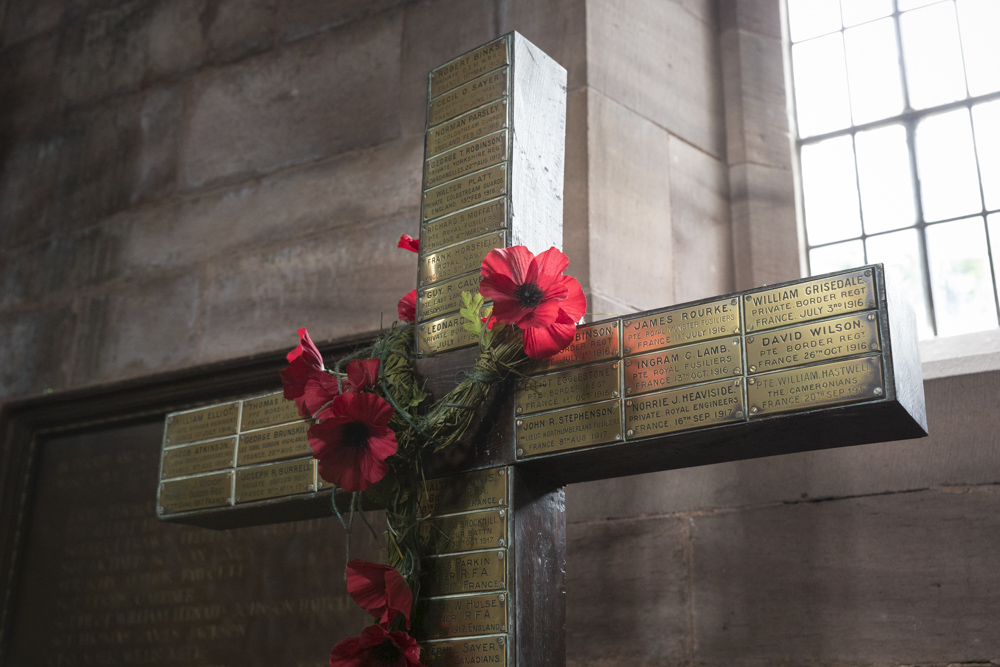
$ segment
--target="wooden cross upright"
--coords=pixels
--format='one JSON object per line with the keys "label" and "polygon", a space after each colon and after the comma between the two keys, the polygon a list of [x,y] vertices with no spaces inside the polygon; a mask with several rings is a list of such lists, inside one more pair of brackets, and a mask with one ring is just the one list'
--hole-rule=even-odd
{"label": "wooden cross upright", "polygon": [[[527,667],[565,663],[565,535],[564,486],[569,483],[764,456],[925,436],[926,420],[914,316],[879,264],[747,291],[579,326],[574,343],[514,387],[501,388],[464,440],[429,463],[428,495],[421,503],[426,564],[415,628],[427,667],[482,664]],[[418,283],[417,369],[435,398],[449,391],[479,352],[457,315],[462,291],[477,291],[481,259],[496,246],[527,245],[534,253],[560,243],[562,235],[562,182],[565,127],[565,71],[517,33],[508,34],[435,69],[430,73]],[[319,516],[329,513],[331,489],[318,477],[296,407],[275,394],[167,416],[158,501],[160,518],[220,528]]]}

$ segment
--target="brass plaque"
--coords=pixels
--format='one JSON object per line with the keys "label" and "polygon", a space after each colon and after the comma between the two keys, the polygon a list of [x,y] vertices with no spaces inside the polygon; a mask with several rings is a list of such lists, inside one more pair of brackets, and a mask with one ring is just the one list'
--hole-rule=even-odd
{"label": "brass plaque", "polygon": [[428,221],[506,194],[507,188],[507,165],[501,164],[425,191],[422,203],[422,220]]}
{"label": "brass plaque", "polygon": [[161,477],[165,479],[230,468],[234,466],[236,447],[236,436],[232,437],[163,450]]}
{"label": "brass plaque", "polygon": [[302,421],[299,422],[241,434],[239,440],[238,457],[237,466],[243,466],[302,456],[311,456],[312,452],[307,437],[307,432],[312,422]]}
{"label": "brass plaque", "polygon": [[244,431],[277,425],[301,419],[296,404],[292,401],[284,399],[282,392],[272,394],[243,401],[240,430]]}
{"label": "brass plaque", "polygon": [[428,480],[421,486],[422,490],[418,503],[418,510],[421,516],[445,514],[498,507],[504,507],[508,505],[507,481],[508,475],[505,468],[493,468],[447,477]]}
{"label": "brass plaque", "polygon": [[747,332],[784,326],[796,323],[825,318],[875,307],[875,291],[870,268],[823,278],[813,279],[782,287],[745,295],[745,319]]}
{"label": "brass plaque", "polygon": [[196,441],[212,439],[237,434],[239,402],[232,402],[184,412],[171,414],[166,417],[165,438],[165,446],[176,445]]}
{"label": "brass plaque", "polygon": [[506,36],[437,68],[431,72],[431,97],[436,97],[471,79],[491,71],[503,65],[509,64],[507,42]]}
{"label": "brass plaque", "polygon": [[745,413],[741,378],[737,378],[658,393],[634,399],[628,399],[625,403],[626,435],[627,439],[636,439],[702,427],[744,420]]}
{"label": "brass plaque", "polygon": [[476,207],[467,209],[439,219],[424,226],[421,232],[420,245],[422,251],[429,252],[478,236],[503,229],[506,225],[506,200],[502,198]]}
{"label": "brass plaque", "polygon": [[419,346],[418,350],[420,355],[431,355],[450,350],[466,347],[477,344],[477,337],[464,328],[465,319],[459,314],[454,314],[438,319],[425,322],[419,325],[418,338]]}
{"label": "brass plaque", "polygon": [[603,364],[525,379],[519,382],[516,397],[516,413],[525,414],[617,398],[621,396],[619,362],[615,361]]}
{"label": "brass plaque", "polygon": [[549,370],[621,358],[620,332],[621,328],[620,320],[615,321],[578,326],[576,332],[574,340],[569,347],[541,363],[538,371]]}
{"label": "brass plaque", "polygon": [[516,444],[518,457],[525,457],[609,443],[622,440],[621,400],[613,400],[604,403],[572,408],[516,419]]}
{"label": "brass plaque", "polygon": [[432,284],[452,277],[481,269],[482,261],[491,250],[505,246],[506,234],[502,231],[473,239],[469,241],[429,254],[420,256],[418,267],[418,281],[421,286]]}
{"label": "brass plaque", "polygon": [[867,357],[775,372],[753,377],[748,380],[748,400],[752,417],[839,404],[884,397],[880,356]]}
{"label": "brass plaque", "polygon": [[423,600],[420,604],[416,622],[419,635],[427,639],[436,639],[507,632],[507,596],[502,593]]}
{"label": "brass plaque", "polygon": [[738,334],[740,323],[738,298],[726,298],[700,305],[677,308],[648,315],[642,315],[633,319],[623,318],[625,355],[641,353]]}
{"label": "brass plaque", "polygon": [[670,349],[626,359],[624,371],[626,395],[630,396],[673,387],[742,375],[742,360],[741,337],[719,339]]}
{"label": "brass plaque", "polygon": [[237,504],[277,497],[306,493],[315,490],[315,459],[310,458],[236,470],[235,499]]}
{"label": "brass plaque", "polygon": [[505,546],[508,542],[507,531],[507,523],[508,511],[504,509],[496,509],[486,511],[453,515],[447,517],[430,519],[419,524],[419,541],[430,553],[444,554],[481,549],[497,548]]}
{"label": "brass plaque", "polygon": [[427,132],[426,141],[426,156],[433,156],[450,149],[477,139],[507,127],[507,99],[501,99],[438,126]]}
{"label": "brass plaque", "polygon": [[429,558],[425,561],[424,572],[426,579],[421,585],[421,593],[431,597],[464,593],[472,593],[492,591],[501,591],[506,589],[506,569],[507,555],[504,549],[460,554]]}
{"label": "brass plaque", "polygon": [[421,663],[427,667],[455,667],[469,665],[489,665],[497,667],[507,667],[507,655],[506,650],[508,643],[505,636],[486,637],[421,643]]}
{"label": "brass plaque", "polygon": [[505,96],[507,92],[509,67],[504,68],[484,75],[465,84],[454,90],[432,100],[429,105],[429,126],[435,126],[447,120]]}
{"label": "brass plaque", "polygon": [[753,374],[821,361],[875,352],[880,349],[877,316],[876,312],[863,313],[746,336],[746,345],[748,370]]}
{"label": "brass plaque", "polygon": [[230,505],[233,471],[222,472],[174,481],[161,482],[159,501],[161,513],[169,514]]}
{"label": "brass plaque", "polygon": [[508,136],[506,130],[504,130],[459,147],[427,160],[425,164],[425,187],[431,187],[467,174],[506,161],[507,157]]}
{"label": "brass plaque", "polygon": [[474,295],[478,293],[481,276],[480,271],[449,280],[437,283],[418,291],[419,319],[424,320],[440,316],[447,313],[458,311],[463,307],[462,292],[469,292]]}

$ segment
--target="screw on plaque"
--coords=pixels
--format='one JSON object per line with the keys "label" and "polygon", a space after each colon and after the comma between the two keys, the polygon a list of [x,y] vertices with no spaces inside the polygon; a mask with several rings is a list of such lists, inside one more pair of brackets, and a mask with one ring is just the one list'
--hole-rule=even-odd
{"label": "screw on plaque", "polygon": [[523,420],[520,420],[520,419],[516,421],[516,425],[518,426],[522,426],[523,424]]}
{"label": "screw on plaque", "polygon": [[308,486],[307,484],[307,490],[310,491],[314,491],[315,489],[314,485],[313,484],[309,484]]}
{"label": "screw on plaque", "polygon": [[626,320],[623,322],[623,326],[627,327],[630,326],[631,322],[632,321]]}
{"label": "screw on plaque", "polygon": [[633,390],[632,388],[626,388],[626,395],[628,395],[632,394]]}
{"label": "screw on plaque", "polygon": [[616,389],[612,394],[613,398],[617,398],[619,397],[619,393]]}
{"label": "screw on plaque", "polygon": [[626,360],[625,363],[626,367],[630,367],[632,362],[632,360],[628,359],[630,360]]}
{"label": "screw on plaque", "polygon": [[518,414],[522,413],[523,409],[522,407],[518,406],[516,409],[516,413]]}
{"label": "screw on plaque", "polygon": [[615,440],[618,441],[622,439],[622,437],[620,433],[616,433],[618,434],[615,434]]}
{"label": "screw on plaque", "polygon": [[612,323],[612,328],[617,328],[617,321]]}
{"label": "screw on plaque", "polygon": [[741,328],[737,327],[734,330],[735,335],[740,333],[740,329]]}
{"label": "screw on plaque", "polygon": [[865,270],[864,273],[865,276],[871,276],[871,270]]}
{"label": "screw on plaque", "polygon": [[748,343],[752,343],[754,340],[753,336],[746,339]]}
{"label": "screw on plaque", "polygon": [[524,453],[523,449],[518,448],[516,453],[519,457],[524,455]]}
{"label": "screw on plaque", "polygon": [[613,365],[613,369],[617,369],[618,367],[618,362],[614,362]]}
{"label": "screw on plaque", "polygon": [[735,298],[734,297],[731,301],[731,305],[736,305],[737,303],[737,299]]}
{"label": "screw on plaque", "polygon": [[500,469],[498,473],[501,477],[502,476],[505,474],[505,470],[504,469]]}
{"label": "screw on plaque", "polygon": [[498,644],[502,646],[503,644],[504,646],[505,641],[504,637],[498,637],[497,640]]}
{"label": "screw on plaque", "polygon": [[505,516],[505,512],[504,510],[500,510],[499,512],[499,516],[501,517]]}
{"label": "screw on plaque", "polygon": [[734,369],[734,374],[740,374],[741,372],[741,368],[738,367]]}
{"label": "screw on plaque", "polygon": [[631,400],[627,400],[626,402],[626,406],[630,406],[632,405],[632,401]]}
{"label": "screw on plaque", "polygon": [[875,315],[873,314],[869,314],[867,319],[870,321],[874,321],[875,319]]}
{"label": "screw on plaque", "polygon": [[632,437],[634,435],[634,431],[632,429],[628,429],[626,432],[626,436],[628,437]]}
{"label": "screw on plaque", "polygon": [[745,298],[746,301],[750,301],[752,298],[752,296],[750,295],[746,295]]}
{"label": "screw on plaque", "polygon": [[743,418],[743,416],[744,416],[742,411],[736,411],[735,413],[735,417],[738,418]]}
{"label": "screw on plaque", "polygon": [[500,602],[504,602],[505,600],[505,596],[504,594],[500,594],[498,597],[498,599]]}
{"label": "screw on plaque", "polygon": [[881,388],[880,387],[876,387],[874,390],[874,395],[878,396],[882,395],[883,392]]}
{"label": "screw on plaque", "polygon": [[758,409],[757,407],[751,407],[751,413],[753,414],[757,413]]}
{"label": "screw on plaque", "polygon": [[498,540],[498,546],[502,547],[505,546],[505,542],[502,538]]}
{"label": "screw on plaque", "polygon": [[502,551],[498,551],[497,553],[498,559],[502,560],[504,557],[504,552]]}
{"label": "screw on plaque", "polygon": [[630,349],[629,347],[625,347],[624,350],[625,353],[628,354],[632,351]]}
{"label": "screw on plaque", "polygon": [[752,372],[756,372],[757,368],[755,365],[751,365],[749,369],[751,373]]}
{"label": "screw on plaque", "polygon": [[755,380],[754,378],[750,378],[748,381],[751,385],[755,384]]}

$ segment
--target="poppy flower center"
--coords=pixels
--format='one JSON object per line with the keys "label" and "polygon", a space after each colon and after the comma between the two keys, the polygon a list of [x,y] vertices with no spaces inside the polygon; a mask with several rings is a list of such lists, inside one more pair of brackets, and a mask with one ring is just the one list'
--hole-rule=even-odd
{"label": "poppy flower center", "polygon": [[369,429],[366,423],[354,421],[343,425],[341,431],[341,441],[342,445],[352,449],[360,448],[366,446],[369,438]]}
{"label": "poppy flower center", "polygon": [[400,649],[389,639],[387,639],[381,643],[369,649],[369,654],[373,664],[390,666],[397,664],[401,657]]}
{"label": "poppy flower center", "polygon": [[544,292],[533,282],[520,285],[514,289],[513,294],[523,308],[534,308],[539,305],[544,296]]}

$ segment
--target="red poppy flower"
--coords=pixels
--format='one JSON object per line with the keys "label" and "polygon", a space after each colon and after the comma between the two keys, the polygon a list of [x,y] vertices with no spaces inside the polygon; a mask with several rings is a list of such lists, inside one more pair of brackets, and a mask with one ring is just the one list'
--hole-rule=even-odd
{"label": "red poppy flower", "polygon": [[397,614],[402,614],[406,620],[406,625],[410,628],[410,611],[413,599],[411,590],[397,570],[389,566],[365,561],[360,559],[354,559],[349,562],[346,569],[347,589],[352,598],[367,612],[379,620],[380,625],[387,628]]}
{"label": "red poppy flower", "polygon": [[374,386],[378,380],[380,365],[380,359],[353,360],[349,362],[346,369],[347,375],[347,389],[354,391],[359,391]]}
{"label": "red poppy flower", "polygon": [[403,298],[398,301],[397,310],[398,319],[403,322],[414,322],[416,315],[416,290],[415,289],[407,293]]}
{"label": "red poppy flower", "polygon": [[282,380],[284,399],[296,401],[300,415],[307,418],[313,416],[306,405],[304,397],[307,385],[312,379],[321,384],[329,376],[325,371],[321,355],[304,327],[297,330],[300,337],[300,344],[286,355],[286,359],[291,363],[279,373]]}
{"label": "red poppy flower", "polygon": [[345,393],[334,398],[332,403],[317,416],[321,421],[308,429],[308,438],[315,458],[319,460],[319,472],[322,478],[342,489],[353,492],[367,489],[383,478],[387,471],[386,459],[397,451],[396,435],[387,426],[393,414],[391,406],[383,399],[376,395],[368,393]]}
{"label": "red poppy flower", "polygon": [[306,414],[301,415],[307,418],[311,418],[329,403],[340,393],[336,378],[328,373],[324,372],[318,376],[310,379],[306,383],[302,397],[295,402],[300,405],[300,414],[305,409]]}
{"label": "red poppy flower", "polygon": [[516,325],[524,331],[523,343],[526,354],[533,359],[548,358],[568,346],[575,336],[575,324],[586,312],[586,299],[577,279],[561,274],[568,267],[568,257],[554,247],[535,256],[523,246],[492,250],[482,262],[481,273],[480,294],[494,302],[493,314],[499,322]]}
{"label": "red poppy flower", "polygon": [[486,324],[488,330],[492,330],[494,326],[497,321],[496,317],[491,315],[487,321],[487,317],[481,317],[481,322]]}
{"label": "red poppy flower", "polygon": [[343,640],[335,646],[330,655],[330,667],[422,667],[420,660],[420,648],[416,641],[406,632],[388,632],[377,624],[366,628],[359,637],[354,637]]}
{"label": "red poppy flower", "polygon": [[414,238],[407,234],[402,234],[399,240],[397,247],[411,251],[415,253],[419,252],[419,240]]}

